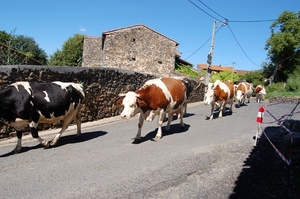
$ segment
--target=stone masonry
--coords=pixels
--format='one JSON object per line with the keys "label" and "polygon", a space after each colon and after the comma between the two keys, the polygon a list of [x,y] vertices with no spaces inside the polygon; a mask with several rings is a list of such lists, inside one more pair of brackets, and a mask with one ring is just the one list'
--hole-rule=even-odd
{"label": "stone masonry", "polygon": [[[19,81],[43,81],[47,82],[54,81],[59,81],[80,83],[84,86],[86,97],[84,104],[81,110],[82,122],[85,122],[99,120],[110,117],[119,115],[122,111],[122,107],[116,105],[117,100],[121,98],[117,95],[120,93],[124,93],[128,91],[134,91],[140,87],[146,81],[158,77],[150,74],[136,72],[128,70],[112,68],[84,67],[68,67],[46,66],[31,66],[27,65],[25,66],[0,66],[0,89],[4,88],[10,84]],[[188,102],[193,102],[202,101],[204,97],[204,85],[202,85],[196,89],[194,89],[198,85],[197,81],[188,79],[193,89]],[[8,128],[2,123],[0,123],[0,137],[7,137],[15,129]],[[50,127],[60,127],[60,124],[48,125],[50,124],[39,124],[39,129],[46,129]]]}
{"label": "stone masonry", "polygon": [[175,66],[175,56],[180,57],[180,54],[177,49],[178,43],[175,41],[143,25],[137,25],[104,32],[101,37],[95,37],[85,36],[84,40],[83,57],[83,61],[82,66],[110,67],[137,71],[155,75],[170,76],[174,70]]}

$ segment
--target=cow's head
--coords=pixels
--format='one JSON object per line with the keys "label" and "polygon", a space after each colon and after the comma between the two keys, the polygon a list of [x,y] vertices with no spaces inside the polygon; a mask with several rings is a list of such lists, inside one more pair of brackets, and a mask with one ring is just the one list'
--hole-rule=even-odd
{"label": "cow's head", "polygon": [[241,102],[241,100],[244,94],[241,90],[237,90],[236,92],[236,96],[235,97],[237,101],[238,99],[238,102]]}
{"label": "cow's head", "polygon": [[213,83],[209,83],[206,85],[207,89],[206,87],[206,92],[204,96],[204,104],[207,105],[214,103],[215,99],[214,91],[213,87],[214,89],[214,85]]}
{"label": "cow's head", "polygon": [[265,95],[266,93],[266,91],[263,85],[259,84],[261,85],[259,85],[255,88],[255,92],[261,94]]}
{"label": "cow's head", "polygon": [[124,107],[124,108],[121,114],[121,118],[126,119],[128,119],[134,116],[138,113],[140,113],[142,109],[140,108],[147,105],[145,101],[139,98],[139,94],[135,94],[137,93],[130,91],[125,94],[119,94],[119,96],[124,97],[121,103]]}

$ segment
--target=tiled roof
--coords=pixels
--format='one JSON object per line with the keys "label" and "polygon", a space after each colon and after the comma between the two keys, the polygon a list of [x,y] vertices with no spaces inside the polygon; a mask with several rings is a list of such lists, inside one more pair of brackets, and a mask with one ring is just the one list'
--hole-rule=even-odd
{"label": "tiled roof", "polygon": [[[233,67],[224,66],[218,65],[220,66],[212,65],[211,64],[211,69],[214,71],[231,71],[236,72],[233,68]],[[208,66],[207,64],[198,64],[197,66],[202,69],[207,70]]]}
{"label": "tiled roof", "polygon": [[[217,72],[225,71],[232,71],[236,73],[236,74],[243,75],[248,72],[250,71],[244,70],[236,70],[232,67],[224,66],[218,65],[220,66],[212,65],[211,66],[212,71],[219,71]],[[197,66],[202,69],[207,70],[208,66],[208,64],[198,64]]]}

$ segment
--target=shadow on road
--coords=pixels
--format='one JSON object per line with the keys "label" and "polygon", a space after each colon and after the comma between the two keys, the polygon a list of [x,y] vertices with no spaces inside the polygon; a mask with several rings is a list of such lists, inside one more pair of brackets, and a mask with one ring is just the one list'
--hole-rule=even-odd
{"label": "shadow on road", "polygon": [[[224,117],[232,115],[231,111],[230,113],[230,108],[229,107],[225,107],[225,111],[222,115],[222,117]],[[219,108],[213,112],[213,119],[218,119],[220,109],[219,111]],[[210,118],[210,116],[206,116],[206,120],[209,120]]]}
{"label": "shadow on road", "polygon": [[[165,126],[162,126],[162,131],[163,135],[162,136],[164,137],[175,134],[187,132],[190,126],[191,125],[185,124],[184,128],[183,130],[180,126],[180,124],[172,124],[171,123],[169,132],[166,132],[165,130]],[[156,134],[158,129],[156,128],[155,130],[150,132],[143,137],[141,137],[141,141],[139,142],[137,142],[133,141],[132,144],[139,144],[143,142],[151,140],[152,141],[156,141],[155,138]]]}
{"label": "shadow on road", "polygon": [[[69,144],[73,144],[88,141],[104,135],[108,133],[104,131],[95,131],[93,132],[85,132],[81,134],[80,138],[77,138],[76,140],[76,135],[74,134],[60,137],[60,138],[56,146],[50,147],[49,149],[56,147],[58,147]],[[43,148],[45,147],[40,144],[37,144],[37,145],[30,147],[26,147],[25,145],[21,150],[20,153],[28,152],[27,151],[35,149]],[[5,157],[16,154],[12,151],[11,152],[1,155],[0,154],[0,158],[3,157]],[[34,139],[33,137],[32,139]]]}
{"label": "shadow on road", "polygon": [[[235,183],[236,184],[232,194],[229,198],[232,199],[237,199],[244,198],[242,199],[265,198],[295,198],[295,187],[289,176],[292,168],[300,165],[294,165],[288,166],[280,157],[276,152],[269,142],[264,134],[261,134],[256,145],[253,149],[248,157],[244,162],[244,167],[237,180]],[[284,141],[283,137],[285,133],[284,133],[280,127],[265,127],[265,133],[280,152],[287,158],[289,157],[289,148]],[[300,195],[296,195],[299,197]]]}

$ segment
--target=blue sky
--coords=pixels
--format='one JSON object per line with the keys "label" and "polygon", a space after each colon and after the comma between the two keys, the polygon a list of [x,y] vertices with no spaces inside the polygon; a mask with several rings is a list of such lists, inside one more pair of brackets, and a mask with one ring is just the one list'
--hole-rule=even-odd
{"label": "blue sky", "polygon": [[275,20],[284,10],[296,12],[300,11],[300,0],[294,0],[84,0],[51,0],[47,1],[37,0],[11,0],[7,1],[1,0],[0,29],[10,33],[16,28],[16,33],[34,38],[40,47],[49,55],[60,49],[66,40],[78,33],[90,36],[101,36],[102,32],[115,29],[138,24],[143,24],[178,42],[178,50],[182,53],[181,57],[194,65],[206,62],[210,46],[214,19],[223,21],[225,17],[229,20],[228,25],[221,27],[221,22],[217,22],[217,30],[212,65],[232,66],[235,62],[235,69],[244,70],[254,70],[261,69],[262,62],[266,61],[267,53],[264,49],[266,41],[270,38],[270,29],[271,21],[254,23],[248,22],[233,22],[237,21]]}

